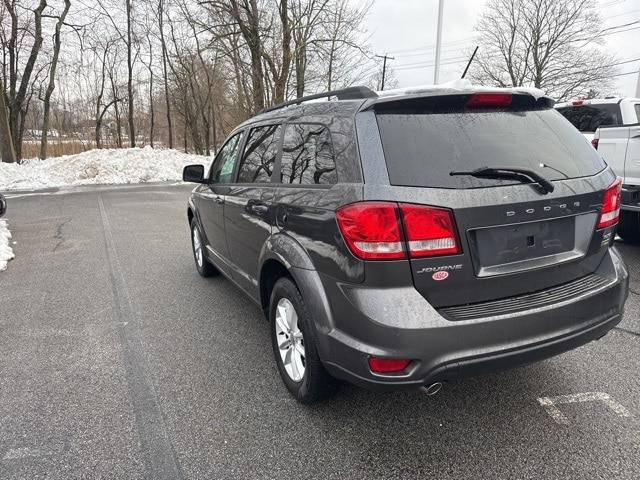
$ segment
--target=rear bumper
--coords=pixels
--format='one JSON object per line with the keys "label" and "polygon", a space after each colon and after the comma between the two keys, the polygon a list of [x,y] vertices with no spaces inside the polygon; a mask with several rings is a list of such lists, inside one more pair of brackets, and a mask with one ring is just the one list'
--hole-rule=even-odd
{"label": "rear bumper", "polygon": [[621,209],[624,210],[636,211],[640,211],[640,186],[635,186],[623,185],[622,189],[621,200]]}
{"label": "rear bumper", "polygon": [[[440,381],[447,381],[506,369],[544,359],[570,350],[601,337],[621,321],[625,302],[628,295],[628,272],[614,248],[604,258],[596,275],[606,278],[606,282],[597,282],[596,287],[578,293],[569,299],[513,313],[456,321],[447,320],[435,310],[411,287],[374,291],[360,291],[355,288],[336,285],[329,294],[334,312],[340,312],[340,318],[334,318],[335,328],[327,332],[318,331],[319,352],[325,366],[332,375],[363,387],[378,390],[393,390],[414,388]],[[403,358],[413,360],[403,372],[389,375],[373,374],[368,367],[368,359],[372,356],[386,358]],[[335,298],[339,291],[343,296]]]}

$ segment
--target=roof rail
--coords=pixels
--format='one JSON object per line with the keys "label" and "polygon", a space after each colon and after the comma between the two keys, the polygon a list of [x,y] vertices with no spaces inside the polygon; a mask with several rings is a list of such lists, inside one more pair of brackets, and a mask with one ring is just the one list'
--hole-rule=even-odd
{"label": "roof rail", "polygon": [[324,93],[315,94],[302,97],[262,109],[259,113],[264,113],[283,108],[287,106],[297,104],[311,100],[335,96],[340,100],[351,100],[371,98],[375,98],[379,97],[376,93],[367,87],[363,86],[355,86],[343,89],[331,91]]}

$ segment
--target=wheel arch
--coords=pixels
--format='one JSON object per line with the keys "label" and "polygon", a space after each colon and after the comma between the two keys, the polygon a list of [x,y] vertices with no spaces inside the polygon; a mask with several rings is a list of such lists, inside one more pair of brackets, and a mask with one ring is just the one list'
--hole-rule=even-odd
{"label": "wheel arch", "polygon": [[261,256],[261,268],[259,280],[260,302],[265,318],[269,321],[269,306],[274,285],[281,278],[286,276],[292,279],[300,292],[313,321],[313,327],[316,334],[318,353],[323,358],[326,344],[325,340],[326,334],[333,329],[333,317],[331,309],[320,275],[314,266],[311,259],[301,245],[288,235],[282,234],[276,234],[270,238],[263,249]]}

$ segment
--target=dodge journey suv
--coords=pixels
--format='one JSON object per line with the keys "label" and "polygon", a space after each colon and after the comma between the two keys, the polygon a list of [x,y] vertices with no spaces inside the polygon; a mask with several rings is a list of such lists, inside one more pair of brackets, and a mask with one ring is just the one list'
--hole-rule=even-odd
{"label": "dodge journey suv", "polygon": [[[268,109],[237,127],[222,146],[207,172],[200,164],[185,167],[183,180],[198,183],[189,199],[187,212],[196,267],[201,276],[223,274],[261,307],[269,323],[276,365],[288,390],[302,403],[311,403],[332,394],[339,378],[367,388],[388,389],[425,388],[434,393],[444,381],[509,368],[556,355],[602,337],[621,320],[628,291],[628,272],[613,244],[620,205],[620,180],[576,129],[553,108],[553,100],[528,89],[482,90],[469,85],[468,89],[428,89],[419,93],[382,97],[362,86],[302,98]],[[310,101],[329,96],[333,101]]]}

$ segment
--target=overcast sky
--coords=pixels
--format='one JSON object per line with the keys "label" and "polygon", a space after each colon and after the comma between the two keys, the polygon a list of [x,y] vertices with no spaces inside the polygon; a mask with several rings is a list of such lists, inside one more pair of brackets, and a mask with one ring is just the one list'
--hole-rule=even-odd
{"label": "overcast sky", "polygon": [[[434,83],[435,50],[439,0],[376,0],[365,25],[371,35],[370,42],[378,55],[387,54],[395,59],[387,61],[393,68],[400,87]],[[468,59],[466,51],[473,51],[473,28],[484,8],[485,0],[444,0],[441,60],[439,83],[459,78]],[[620,61],[635,60],[619,66],[619,73],[635,72],[634,74],[617,76],[615,80],[616,86],[612,93],[627,96],[635,96],[640,64],[640,23],[628,27],[625,32],[611,34],[606,37],[606,48],[617,55]],[[598,0],[598,6],[605,28],[622,25],[640,20],[640,0]]]}

